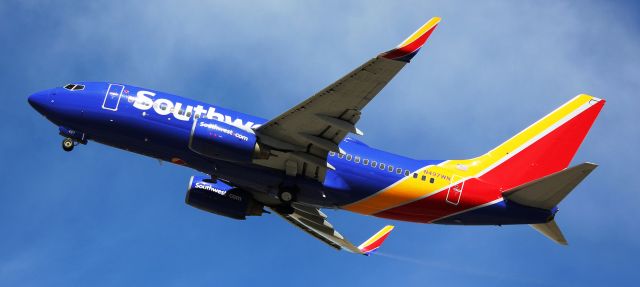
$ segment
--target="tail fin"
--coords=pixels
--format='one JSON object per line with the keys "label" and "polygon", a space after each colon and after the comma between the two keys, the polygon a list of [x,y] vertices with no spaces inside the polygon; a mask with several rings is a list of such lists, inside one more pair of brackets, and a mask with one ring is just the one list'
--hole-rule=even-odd
{"label": "tail fin", "polygon": [[606,101],[582,93],[508,140],[482,156],[467,160],[459,160],[450,162],[452,168],[462,170],[461,175],[467,174],[476,176],[487,182],[498,184],[505,190],[512,188],[562,170],[568,166],[603,106]]}
{"label": "tail fin", "polygon": [[395,227],[391,225],[387,225],[359,246],[358,245],[358,249],[366,255],[368,256],[379,248],[389,235],[392,230]]}

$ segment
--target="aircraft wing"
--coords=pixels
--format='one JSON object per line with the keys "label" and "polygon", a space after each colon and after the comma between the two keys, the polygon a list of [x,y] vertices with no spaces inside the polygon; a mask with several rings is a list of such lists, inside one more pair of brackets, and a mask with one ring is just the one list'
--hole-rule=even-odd
{"label": "aircraft wing", "polygon": [[338,145],[349,132],[359,134],[363,134],[355,126],[360,118],[362,110],[413,57],[424,44],[441,19],[435,16],[426,23],[399,45],[395,48],[381,54],[370,60],[306,100],[263,125],[255,131],[261,142],[274,148],[274,156],[266,160],[256,160],[255,164],[286,170],[289,175],[304,175],[322,181],[327,168],[332,169],[326,160],[328,151],[340,152]]}
{"label": "aircraft wing", "polygon": [[386,226],[362,244],[357,247],[345,238],[337,231],[333,227],[327,220],[327,216],[316,208],[293,203],[292,205],[294,212],[290,214],[280,212],[276,209],[271,209],[290,223],[332,247],[339,250],[343,249],[356,254],[369,255],[379,248],[394,227],[390,225]]}

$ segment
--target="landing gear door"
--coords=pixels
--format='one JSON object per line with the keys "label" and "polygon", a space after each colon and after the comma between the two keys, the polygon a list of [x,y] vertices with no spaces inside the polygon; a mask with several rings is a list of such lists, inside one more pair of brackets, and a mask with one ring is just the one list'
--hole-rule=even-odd
{"label": "landing gear door", "polygon": [[462,181],[463,178],[459,176],[455,175],[453,175],[451,179],[451,185],[448,190],[446,199],[447,203],[454,205],[458,205],[460,201],[464,186],[464,181]]}
{"label": "landing gear door", "polygon": [[118,107],[122,93],[124,89],[124,86],[116,84],[110,84],[104,99],[103,103],[102,108],[108,110],[116,111]]}

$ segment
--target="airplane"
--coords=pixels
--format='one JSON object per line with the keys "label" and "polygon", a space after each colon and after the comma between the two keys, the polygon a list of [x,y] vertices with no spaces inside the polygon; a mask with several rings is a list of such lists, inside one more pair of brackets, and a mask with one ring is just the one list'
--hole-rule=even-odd
{"label": "airplane", "polygon": [[34,93],[28,97],[29,104],[56,126],[63,137],[62,148],[68,151],[92,141],[190,168],[204,174],[191,176],[185,199],[186,204],[208,212],[239,220],[272,212],[333,248],[367,256],[378,250],[393,228],[390,224],[357,247],[335,229],[321,209],[338,209],[376,217],[408,222],[459,225],[504,225],[527,224],[557,243],[566,245],[567,241],[554,220],[559,204],[598,165],[587,162],[569,167],[573,157],[606,101],[584,94],[580,94],[506,141],[486,153],[470,159],[455,160],[420,160],[398,155],[368,146],[358,138],[364,133],[356,127],[364,108],[419,51],[440,22],[440,17],[434,17],[394,48],[378,55],[292,108],[269,120],[197,101],[153,90],[120,83],[102,82],[76,82]]}

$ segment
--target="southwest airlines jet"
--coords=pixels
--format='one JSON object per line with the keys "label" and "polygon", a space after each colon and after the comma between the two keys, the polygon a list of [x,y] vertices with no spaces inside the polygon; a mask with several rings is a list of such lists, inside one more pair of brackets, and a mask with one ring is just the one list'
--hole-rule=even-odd
{"label": "southwest airlines jet", "polygon": [[279,116],[269,120],[157,91],[119,83],[99,82],[78,82],[32,94],[28,99],[31,106],[59,128],[63,150],[68,151],[90,140],[194,169],[207,175],[191,177],[185,199],[187,204],[205,211],[236,219],[262,215],[267,208],[302,230],[334,248],[368,256],[379,247],[394,227],[388,225],[358,247],[334,229],[321,208],[342,209],[365,215],[409,222],[461,225],[496,225],[527,224],[557,243],[568,244],[554,220],[558,204],[597,166],[591,162],[569,166],[573,157],[605,103],[602,99],[583,94],[577,96],[495,148],[475,158],[459,160],[417,160],[370,147],[355,137],[364,135],[356,126],[365,107],[420,50],[441,20],[437,17],[431,19],[395,48],[374,57],[343,77]]}

